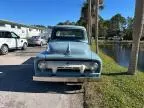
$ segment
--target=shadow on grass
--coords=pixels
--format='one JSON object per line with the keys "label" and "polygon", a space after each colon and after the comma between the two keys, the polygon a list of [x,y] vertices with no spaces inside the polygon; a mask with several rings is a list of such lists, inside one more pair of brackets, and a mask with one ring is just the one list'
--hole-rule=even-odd
{"label": "shadow on grass", "polygon": [[34,74],[33,62],[34,58],[33,57],[29,59],[22,64],[20,65],[1,65],[0,68],[0,72],[4,73],[2,74],[4,75],[0,75],[0,91],[5,91],[18,92],[35,93],[48,93],[65,94],[74,94],[81,93],[81,85],[79,85],[73,84],[69,85],[66,83],[62,83],[40,82],[33,81],[32,78]]}
{"label": "shadow on grass", "polygon": [[107,76],[120,76],[127,75],[131,75],[127,73],[129,72],[116,72],[118,73],[114,72],[116,73],[102,73],[102,75]]}

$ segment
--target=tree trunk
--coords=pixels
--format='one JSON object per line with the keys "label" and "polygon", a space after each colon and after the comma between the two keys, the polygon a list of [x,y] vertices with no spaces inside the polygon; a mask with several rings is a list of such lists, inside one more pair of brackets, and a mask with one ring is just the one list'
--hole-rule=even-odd
{"label": "tree trunk", "polygon": [[95,5],[94,11],[95,13],[95,36],[96,50],[97,55],[99,52],[98,42],[98,38],[99,32],[98,34],[99,30],[99,0],[96,0]]}
{"label": "tree trunk", "polygon": [[128,70],[128,74],[135,75],[133,74],[137,74],[136,73],[138,58],[139,49],[140,39],[142,35],[143,28],[144,12],[144,0],[136,0],[135,16],[133,28],[133,42],[131,54],[131,58]]}
{"label": "tree trunk", "polygon": [[91,41],[92,31],[92,21],[91,8],[91,4],[92,6],[91,2],[92,4],[91,0],[88,0],[88,33],[89,37],[88,35],[89,41],[90,42],[91,42],[90,39]]}

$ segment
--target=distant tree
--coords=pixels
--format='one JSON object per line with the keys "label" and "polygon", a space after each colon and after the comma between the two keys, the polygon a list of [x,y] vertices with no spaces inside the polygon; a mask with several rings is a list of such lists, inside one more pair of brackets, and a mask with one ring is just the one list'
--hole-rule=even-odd
{"label": "distant tree", "polygon": [[68,20],[64,22],[60,22],[56,25],[76,25],[76,23],[75,22],[71,22]]}
{"label": "distant tree", "polygon": [[42,25],[30,25],[34,27],[46,28],[46,26]]}
{"label": "distant tree", "polygon": [[110,22],[109,20],[105,20],[101,18],[100,17],[99,24],[99,37],[107,37],[109,28]]}
{"label": "distant tree", "polygon": [[82,26],[87,27],[88,21],[88,2],[86,0],[83,4],[82,8],[81,9],[81,16],[79,20],[77,21],[77,25],[78,25]]}
{"label": "distant tree", "polygon": [[132,40],[132,36],[133,26],[134,19],[131,17],[127,17],[126,22],[127,20],[127,27],[124,31],[124,40]]}
{"label": "distant tree", "polygon": [[127,19],[127,29],[133,29],[134,18],[130,17],[127,17],[126,21]]}
{"label": "distant tree", "polygon": [[103,26],[104,31],[102,31],[102,33],[105,32],[107,32],[106,37],[106,38],[116,36],[122,36],[121,33],[122,35],[126,27],[126,25],[127,23],[125,18],[120,14],[118,14],[114,15],[110,20],[103,21],[104,25]]}
{"label": "distant tree", "polygon": [[[86,0],[83,4],[82,8],[81,9],[81,16],[79,21],[78,19],[77,25],[81,25],[86,27],[87,29],[88,19],[88,0]],[[93,3],[94,5],[95,0],[92,0],[92,18],[95,19],[95,14],[94,7]],[[101,10],[104,9],[104,5],[100,5],[99,9]],[[100,4],[102,4],[103,0],[99,0]]]}
{"label": "distant tree", "polygon": [[81,17],[80,20],[77,21],[76,25],[78,25],[86,27],[87,25],[87,23],[85,19]]}
{"label": "distant tree", "polygon": [[111,25],[110,26],[113,32],[114,31],[123,31],[123,30],[126,26],[126,20],[121,14],[117,14],[113,16],[110,21],[111,21]]}
{"label": "distant tree", "polygon": [[52,26],[47,26],[47,28],[52,29],[54,27]]}
{"label": "distant tree", "polygon": [[62,22],[60,22],[56,25],[64,25],[64,23]]}
{"label": "distant tree", "polygon": [[[104,20],[100,15],[99,18],[99,32],[98,30],[99,37],[103,37],[107,38],[109,37],[118,36],[122,37],[126,40],[132,40],[132,36],[133,22],[133,18],[130,17],[126,18],[122,16],[122,15],[118,13],[119,14],[117,14],[113,16],[112,17],[112,18],[108,20]],[[81,16],[79,20],[77,21],[76,25],[80,25],[86,27],[87,29],[88,25],[88,5],[87,0],[86,3],[85,1],[81,10]],[[92,36],[95,37],[95,27],[93,24],[92,31]],[[92,17],[95,18],[94,15],[95,15],[93,10],[92,13]],[[103,9],[104,5],[102,5],[101,4],[100,9]],[[99,1],[102,2],[102,1],[103,0]]]}
{"label": "distant tree", "polygon": [[128,29],[127,28],[124,32],[124,34],[123,39],[126,40],[132,40],[133,39],[132,36],[132,30]]}

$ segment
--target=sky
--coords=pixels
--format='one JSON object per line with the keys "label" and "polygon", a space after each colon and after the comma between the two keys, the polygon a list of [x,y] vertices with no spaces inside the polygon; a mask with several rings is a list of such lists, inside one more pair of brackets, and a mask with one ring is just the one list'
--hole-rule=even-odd
{"label": "sky", "polygon": [[[57,23],[62,22],[68,20],[73,21],[77,21],[80,17],[80,13],[82,5],[83,7],[83,2],[86,0],[0,0],[0,19],[2,19],[12,21],[19,23],[27,24],[31,25],[35,24],[46,25],[44,26],[51,25],[56,25]],[[121,13],[123,16],[128,17],[128,16],[133,17],[134,15],[135,4],[135,0],[104,0],[104,10],[100,11],[100,15],[105,19],[109,19],[114,15],[117,13]]]}

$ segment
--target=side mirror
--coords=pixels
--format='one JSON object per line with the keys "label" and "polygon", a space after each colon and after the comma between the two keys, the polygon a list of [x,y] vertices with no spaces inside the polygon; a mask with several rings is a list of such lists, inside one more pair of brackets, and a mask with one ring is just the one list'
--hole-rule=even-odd
{"label": "side mirror", "polygon": [[20,39],[20,36],[17,36],[17,39]]}

